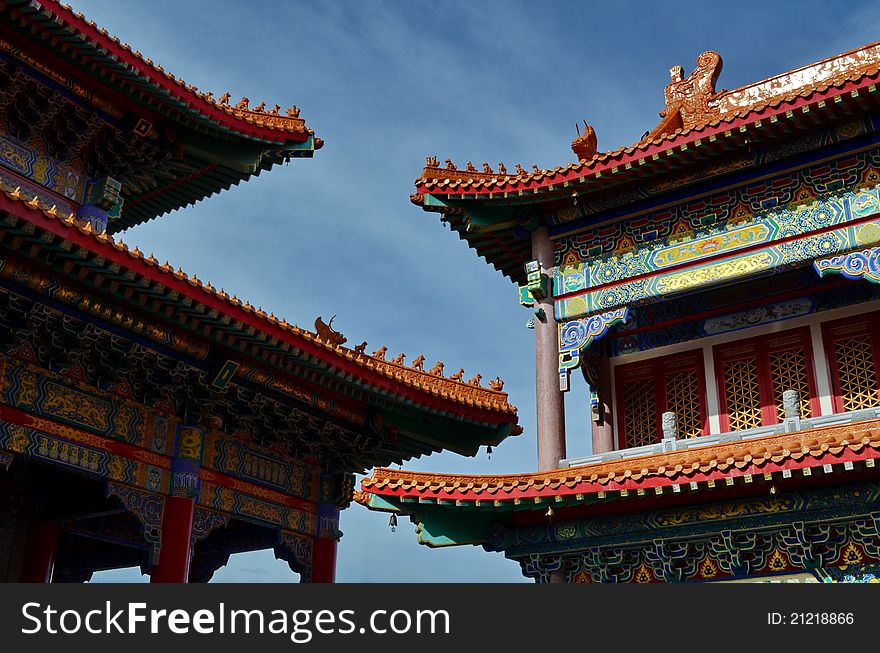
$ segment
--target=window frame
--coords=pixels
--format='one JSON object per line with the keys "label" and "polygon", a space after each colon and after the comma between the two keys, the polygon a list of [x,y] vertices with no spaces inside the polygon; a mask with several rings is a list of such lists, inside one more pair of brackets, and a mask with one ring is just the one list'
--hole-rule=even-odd
{"label": "window frame", "polygon": [[[869,336],[871,344],[877,390],[878,407],[880,404],[880,310],[824,322],[821,326],[824,352],[831,379],[831,396],[834,413],[842,413],[846,411],[835,349],[836,342],[845,338],[857,336],[863,333]],[[834,331],[842,328],[853,327],[864,323],[864,329],[860,332],[852,332],[835,336]]]}
{"label": "window frame", "polygon": [[[759,398],[761,405],[762,427],[779,424],[776,401],[774,396],[770,357],[774,353],[788,350],[793,347],[781,344],[774,347],[773,342],[800,337],[804,354],[811,415],[818,416],[822,414],[817,387],[815,361],[810,330],[809,326],[804,326],[714,345],[712,353],[715,365],[719,410],[718,416],[722,433],[731,432],[724,372],[725,363],[746,359],[753,355],[756,363],[758,380]],[[740,349],[752,349],[752,354],[744,351],[741,355],[725,356],[725,353]]]}
{"label": "window frame", "polygon": [[627,435],[629,430],[626,423],[625,386],[627,382],[636,382],[652,378],[654,383],[655,428],[656,436],[653,443],[662,441],[662,414],[668,410],[666,378],[668,374],[682,370],[693,369],[696,373],[699,410],[702,418],[702,428],[699,437],[709,434],[709,421],[704,357],[702,349],[698,348],[655,358],[651,358],[615,366],[615,412],[618,440],[618,449],[625,449],[634,446],[629,444]]}

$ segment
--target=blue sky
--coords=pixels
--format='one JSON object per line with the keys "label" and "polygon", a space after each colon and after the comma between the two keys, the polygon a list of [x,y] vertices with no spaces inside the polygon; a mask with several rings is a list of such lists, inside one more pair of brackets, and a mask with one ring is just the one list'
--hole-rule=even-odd
{"label": "blue sky", "polygon": [[[657,124],[669,67],[679,64],[689,73],[701,51],[716,49],[725,61],[718,88],[733,88],[877,40],[880,3],[774,2],[403,2],[340,2],[181,0],[70,0],[75,8],[175,74],[205,91],[300,107],[307,122],[327,144],[312,160],[296,161],[213,198],[127,231],[123,240],[304,327],[318,315],[339,315],[334,323],[351,341],[446,362],[447,368],[503,378],[526,432],[497,448],[491,459],[444,454],[409,462],[407,468],[460,473],[506,473],[536,469],[533,333],[524,327],[529,314],[517,304],[514,287],[430,215],[407,200],[427,154],[464,162],[550,167],[573,161],[570,144],[581,119],[594,126],[603,151],[632,143]],[[342,515],[338,581],[523,581],[516,564],[474,546],[432,550],[419,545],[408,522],[391,534],[385,517],[354,505]],[[297,578],[269,552],[235,555],[215,581],[293,581]],[[568,455],[589,453],[587,402],[580,385],[566,398]],[[139,580],[138,571],[100,573],[95,580]]]}

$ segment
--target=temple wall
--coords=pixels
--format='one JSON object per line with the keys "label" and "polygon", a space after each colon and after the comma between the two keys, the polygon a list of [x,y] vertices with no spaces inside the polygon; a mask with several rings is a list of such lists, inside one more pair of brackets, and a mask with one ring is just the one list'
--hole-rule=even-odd
{"label": "temple wall", "polygon": [[718,380],[721,370],[717,369],[715,348],[722,345],[727,349],[735,348],[737,343],[760,339],[767,339],[776,334],[805,329],[809,331],[807,350],[815,383],[814,416],[829,415],[839,411],[835,405],[831,364],[826,355],[827,347],[823,332],[823,324],[880,311],[880,300],[843,307],[839,309],[806,315],[715,335],[623,355],[611,358],[611,387],[615,389],[611,394],[612,411],[616,418],[613,423],[616,449],[626,446],[621,431],[621,400],[618,381],[621,370],[643,362],[669,357],[675,358],[689,352],[698,352],[702,357],[702,377],[705,406],[708,414],[708,434],[716,434],[733,430],[730,424],[723,424],[720,415],[722,409]]}

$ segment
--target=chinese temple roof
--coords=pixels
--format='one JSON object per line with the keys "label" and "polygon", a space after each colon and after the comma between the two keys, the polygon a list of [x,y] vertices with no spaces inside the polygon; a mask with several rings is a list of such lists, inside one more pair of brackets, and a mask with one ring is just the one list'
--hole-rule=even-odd
{"label": "chinese temple roof", "polygon": [[463,170],[447,159],[443,166],[436,157],[429,157],[410,200],[428,211],[444,213],[444,219],[486,260],[516,282],[523,280],[522,263],[531,257],[527,229],[536,216],[545,216],[553,223],[575,219],[578,199],[635,184],[645,184],[651,177],[662,175],[677,177],[681,186],[694,180],[687,167],[706,167],[724,157],[737,156],[737,151],[795,137],[797,133],[867,113],[876,103],[878,78],[880,74],[880,41],[737,89],[716,92],[715,84],[722,67],[721,56],[711,51],[699,56],[695,70],[685,79],[680,65],[671,69],[672,80],[665,90],[665,107],[661,113],[661,122],[633,145],[599,153],[594,129],[587,125],[571,145],[578,161],[548,169],[525,170],[518,164],[513,172],[500,163],[498,171],[484,163],[479,170],[470,161]]}
{"label": "chinese temple roof", "polygon": [[362,480],[362,492],[355,495],[357,501],[372,508],[389,509],[395,505],[406,512],[408,503],[454,506],[486,507],[504,511],[545,511],[548,505],[576,506],[629,498],[637,499],[629,508],[639,510],[637,498],[684,493],[694,494],[725,486],[752,483],[753,479],[782,482],[796,472],[801,476],[854,470],[854,463],[866,461],[871,468],[880,454],[880,419],[837,426],[823,427],[746,440],[535,473],[497,476],[450,475],[377,468],[370,477]]}
{"label": "chinese temple roof", "polygon": [[268,106],[265,101],[252,106],[246,97],[237,102],[226,93],[217,98],[178,78],[69,7],[53,0],[3,0],[0,4],[0,19],[5,27],[0,42],[0,54],[11,58],[74,102],[120,130],[123,135],[133,134],[173,155],[161,163],[147,180],[122,180],[125,203],[121,219],[110,225],[111,232],[123,229],[208,197],[293,157],[309,157],[324,144],[307,126],[296,105],[283,112],[280,105]]}
{"label": "chinese temple roof", "polygon": [[[387,415],[401,415],[395,459],[446,449],[473,456],[481,445],[496,444],[508,436],[520,433],[515,408],[509,403],[500,378],[483,387],[480,374],[467,381],[462,371],[447,378],[439,361],[432,370],[424,368],[424,355],[410,367],[403,364],[403,356],[385,361],[385,346],[368,355],[365,342],[351,350],[342,335],[318,318],[315,333],[295,326],[214,286],[128,246],[111,235],[96,233],[89,224],[64,215],[39,197],[29,195],[0,181],[0,219],[4,220],[3,243],[28,255],[19,262],[23,270],[30,262],[45,259],[60,267],[65,279],[75,279],[94,288],[94,297],[81,296],[62,288],[55,282],[40,286],[42,292],[80,298],[77,307],[150,338],[185,355],[198,358],[210,343],[227,351],[224,355],[239,362],[239,372],[297,398],[296,380],[342,401],[337,404],[380,406]],[[35,282],[35,276],[47,274],[34,267],[30,272],[9,273],[25,282]],[[129,316],[126,307],[149,310],[142,322]],[[352,409],[338,409],[336,417],[350,418]],[[8,261],[0,261],[0,274],[7,275]],[[171,332],[158,328],[159,323],[171,323]],[[333,403],[314,400],[319,407]]]}

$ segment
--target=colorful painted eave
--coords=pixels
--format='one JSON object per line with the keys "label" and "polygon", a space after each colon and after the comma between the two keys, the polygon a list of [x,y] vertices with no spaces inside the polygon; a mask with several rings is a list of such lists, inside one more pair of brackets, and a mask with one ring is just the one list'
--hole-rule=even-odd
{"label": "colorful painted eave", "polygon": [[[34,31],[45,31],[48,38],[64,42],[63,49],[106,70],[110,75],[126,82],[148,94],[157,102],[170,105],[177,111],[193,120],[206,123],[224,132],[276,145],[308,141],[315,136],[298,115],[274,114],[267,110],[255,111],[248,108],[235,108],[236,101],[221,103],[210,94],[200,92],[197,88],[178,78],[131,47],[73,10],[70,6],[53,0],[4,0],[2,4],[14,11],[18,20],[27,22]],[[322,143],[316,138],[315,149],[319,149]]]}
{"label": "colorful painted eave", "polygon": [[517,423],[516,408],[510,404],[504,392],[406,367],[329,342],[312,333],[225,293],[211,285],[144,254],[107,234],[98,234],[70,216],[62,216],[55,207],[47,207],[36,197],[28,198],[18,189],[3,188],[0,198],[0,212],[8,214],[13,221],[26,221],[28,233],[44,242],[61,242],[66,250],[76,252],[80,260],[94,262],[109,277],[108,268],[113,268],[115,275],[143,289],[152,287],[161,289],[163,301],[181,302],[198,312],[207,323],[209,314],[213,315],[212,321],[235,325],[247,342],[284,343],[306,354],[324,369],[351,383],[438,414],[500,429],[490,440],[494,443],[509,435],[522,432]]}
{"label": "colorful painted eave", "polygon": [[655,170],[668,168],[666,161],[692,149],[715,147],[725,149],[777,124],[801,121],[811,122],[810,113],[841,110],[864,95],[876,97],[880,68],[880,41],[837,56],[731,91],[722,92],[712,97],[724,110],[702,123],[647,138],[631,146],[596,154],[591,159],[539,171],[514,175],[442,168],[436,165],[426,167],[421,177],[415,181],[416,193],[410,197],[413,202],[432,211],[432,198],[499,200],[525,201],[530,195],[557,192],[571,193],[574,189],[596,180],[617,180],[622,177],[639,178]]}
{"label": "colorful painted eave", "polygon": [[785,482],[785,477],[810,475],[819,467],[821,473],[852,470],[857,462],[873,468],[880,455],[880,419],[839,426],[819,428],[736,442],[531,474],[491,476],[446,475],[380,468],[362,482],[362,490],[355,497],[359,503],[378,510],[406,510],[406,503],[433,504],[439,507],[486,506],[498,510],[531,510],[546,511],[547,507],[561,503],[573,505],[632,498],[636,500],[633,509],[638,509],[637,498],[669,494],[706,492],[717,486],[769,481]]}

